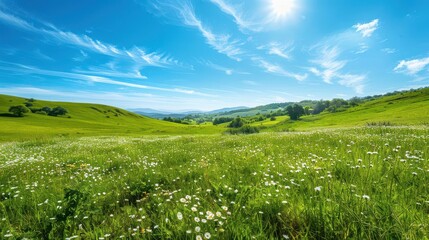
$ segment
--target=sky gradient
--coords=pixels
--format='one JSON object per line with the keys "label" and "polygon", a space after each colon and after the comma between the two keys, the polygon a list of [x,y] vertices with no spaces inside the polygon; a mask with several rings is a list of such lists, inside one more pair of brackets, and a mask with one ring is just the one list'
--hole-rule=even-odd
{"label": "sky gradient", "polygon": [[98,1],[18,0],[0,0],[0,93],[49,100],[101,103],[126,108],[151,108],[163,110],[208,110],[238,106],[255,106],[276,102],[341,98],[372,95],[429,85],[429,0],[365,0],[355,1],[333,0],[252,0],[248,1],[222,0],[175,1],[171,0]]}

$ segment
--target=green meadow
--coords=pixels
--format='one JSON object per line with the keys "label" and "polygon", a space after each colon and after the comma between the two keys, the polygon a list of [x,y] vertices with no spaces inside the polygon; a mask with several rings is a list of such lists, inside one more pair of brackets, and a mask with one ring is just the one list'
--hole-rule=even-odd
{"label": "green meadow", "polygon": [[252,239],[428,239],[429,227],[429,173],[428,151],[429,129],[421,127],[364,127],[345,130],[331,130],[289,133],[266,133],[242,136],[214,135],[210,136],[140,137],[83,137],[1,143],[0,148],[0,217],[1,238],[26,239],[117,239],[121,238],[164,239]]}
{"label": "green meadow", "polygon": [[298,121],[291,121],[287,115],[249,124],[260,129],[260,134],[244,135],[222,134],[227,130],[226,123],[215,126],[208,124],[185,125],[148,118],[114,107],[94,104],[55,102],[34,100],[33,108],[62,106],[68,110],[68,114],[56,117],[27,112],[24,117],[14,117],[8,112],[9,106],[26,103],[24,98],[0,95],[0,239],[429,239],[429,126],[428,88],[373,99],[341,112],[304,116]]}

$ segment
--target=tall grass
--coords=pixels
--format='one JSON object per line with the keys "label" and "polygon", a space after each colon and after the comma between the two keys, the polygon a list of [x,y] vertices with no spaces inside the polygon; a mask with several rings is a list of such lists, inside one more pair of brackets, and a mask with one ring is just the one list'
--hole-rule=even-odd
{"label": "tall grass", "polygon": [[427,185],[429,178],[429,132],[428,128],[369,127],[365,128],[297,133],[270,133],[245,136],[215,136],[153,137],[84,137],[2,143],[0,147],[0,238],[53,238],[113,239],[134,237],[149,239],[195,239],[199,237],[219,239],[344,239],[422,239],[429,237],[429,189]]}

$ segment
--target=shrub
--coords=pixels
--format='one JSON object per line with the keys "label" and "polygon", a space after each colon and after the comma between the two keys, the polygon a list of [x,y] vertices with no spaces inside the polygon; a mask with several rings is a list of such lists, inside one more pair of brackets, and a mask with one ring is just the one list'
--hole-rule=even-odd
{"label": "shrub", "polygon": [[228,130],[227,133],[234,134],[234,135],[241,134],[250,134],[259,133],[259,129],[256,127],[255,127],[248,125],[241,126],[243,127]]}
{"label": "shrub", "polygon": [[239,117],[236,118],[232,121],[231,122],[228,126],[230,128],[238,128],[242,127],[245,123],[244,123],[243,119],[242,119]]}
{"label": "shrub", "polygon": [[30,111],[26,106],[22,105],[18,105],[16,106],[12,106],[9,108],[9,112],[11,112],[14,116],[19,117],[23,117],[25,112],[26,113],[30,112]]}

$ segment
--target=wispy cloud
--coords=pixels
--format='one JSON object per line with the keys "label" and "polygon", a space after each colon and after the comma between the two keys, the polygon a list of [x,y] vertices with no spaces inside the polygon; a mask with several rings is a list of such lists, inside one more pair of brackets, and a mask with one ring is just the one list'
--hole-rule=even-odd
{"label": "wispy cloud", "polygon": [[339,57],[340,52],[338,47],[331,47],[325,46],[319,49],[319,57],[311,62],[315,63],[315,64],[319,65],[320,69],[314,67],[309,69],[314,75],[321,77],[325,83],[332,84],[332,79],[338,76],[340,70],[346,65],[347,61],[343,60],[338,60],[338,55]]}
{"label": "wispy cloud", "polygon": [[23,65],[19,64],[14,64],[14,66],[0,66],[0,69],[3,70],[17,73],[33,75],[38,75],[56,77],[66,79],[80,80],[92,83],[98,83],[114,85],[133,88],[159,91],[180,93],[192,95],[196,95],[210,97],[214,97],[214,95],[202,93],[194,90],[178,88],[165,88],[157,87],[146,85],[127,82],[115,80],[102,76],[78,73],[58,71],[42,69],[30,66]]}
{"label": "wispy cloud", "polygon": [[233,69],[234,68],[228,68],[214,63],[210,61],[202,61],[201,63],[209,67],[219,71],[223,72],[227,75],[238,74],[250,74],[247,72],[245,72]]}
{"label": "wispy cloud", "polygon": [[374,19],[373,21],[366,23],[362,23],[364,24],[359,23],[353,26],[354,30],[355,28],[357,33],[358,32],[364,37],[370,37],[373,33],[376,29],[377,30],[379,22],[379,19]]}
{"label": "wispy cloud", "polygon": [[392,54],[396,52],[396,49],[390,48],[385,48],[381,49],[381,51],[387,54]]}
{"label": "wispy cloud", "polygon": [[293,78],[299,81],[302,81],[306,79],[308,75],[306,74],[298,74],[287,71],[280,66],[275,64],[273,64],[261,58],[255,57],[251,59],[261,68],[265,70],[265,72],[270,73],[281,76]]}
{"label": "wispy cloud", "polygon": [[394,71],[404,73],[411,75],[417,74],[418,73],[425,69],[429,64],[429,57],[425,58],[409,60],[401,60],[398,65],[394,68]]}
{"label": "wispy cloud", "polygon": [[156,0],[151,3],[157,11],[162,13],[164,16],[172,18],[166,14],[171,13],[175,15],[173,18],[177,18],[183,24],[190,27],[196,28],[202,35],[206,40],[207,44],[208,44],[218,52],[227,56],[232,59],[237,61],[241,61],[240,55],[244,53],[241,47],[244,44],[238,40],[233,40],[229,34],[217,34],[212,31],[206,26],[203,23],[196,15],[193,7],[191,3],[187,0],[183,1],[171,1],[173,0],[163,1]]}
{"label": "wispy cloud", "polygon": [[239,26],[240,30],[245,30],[260,31],[261,29],[257,24],[251,21],[244,19],[242,12],[235,6],[234,6],[226,1],[222,0],[210,0],[213,4],[217,5],[223,12],[233,17],[234,18],[234,22]]}
{"label": "wispy cloud", "polygon": [[23,19],[10,13],[8,13],[0,9],[0,21],[10,26],[13,26],[22,30],[29,31],[49,38],[57,43],[61,43],[71,45],[77,47],[82,50],[84,49],[92,52],[117,58],[121,58],[133,61],[141,65],[160,66],[172,65],[178,64],[178,61],[165,54],[154,52],[147,52],[139,47],[135,47],[130,49],[120,49],[115,46],[92,38],[86,35],[81,35],[70,32],[60,30],[52,24],[48,23],[44,23],[42,26],[38,27]]}
{"label": "wispy cloud", "polygon": [[258,49],[266,50],[268,54],[273,55],[275,55],[288,60],[292,59],[291,53],[294,49],[292,41],[286,44],[281,44],[277,42],[271,42],[271,43],[264,45],[258,47]]}
{"label": "wispy cloud", "polygon": [[366,80],[366,76],[364,75],[343,74],[339,74],[338,77],[339,79],[338,83],[346,87],[350,87],[354,89],[356,93],[361,94],[365,93],[364,92],[364,87],[365,87],[364,83]]}

